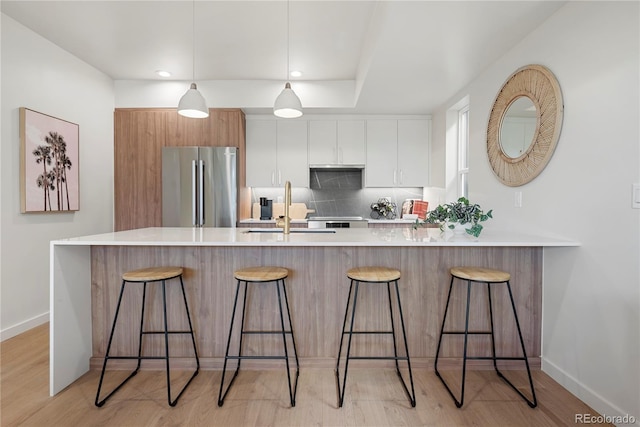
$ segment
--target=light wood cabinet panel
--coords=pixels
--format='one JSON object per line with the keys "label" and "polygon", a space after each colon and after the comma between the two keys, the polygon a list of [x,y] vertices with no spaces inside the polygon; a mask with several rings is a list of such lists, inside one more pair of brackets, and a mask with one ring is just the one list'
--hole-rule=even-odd
{"label": "light wood cabinet panel", "polygon": [[245,133],[244,113],[238,109],[210,109],[210,116],[206,119],[194,119],[182,117],[173,109],[116,109],[114,119],[114,187],[115,201],[114,230],[118,231],[162,225],[162,146],[230,146],[239,148],[238,176],[239,180],[239,219],[250,217],[250,191],[246,188]]}
{"label": "light wood cabinet panel", "polygon": [[114,120],[115,125],[114,134],[114,218],[116,231],[153,226],[161,226],[161,148],[165,145],[167,120],[170,112],[155,110],[116,110]]}
{"label": "light wood cabinet panel", "polygon": [[[514,297],[528,355],[535,366],[539,366],[541,349],[542,265],[542,247],[292,247],[285,245],[273,247],[232,246],[228,247],[162,247],[92,246],[92,323],[93,355],[91,365],[99,370],[105,352],[121,279],[121,272],[149,265],[179,265],[185,268],[184,280],[201,362],[203,369],[218,369],[222,367],[235,289],[233,274],[235,269],[253,265],[279,265],[288,267],[287,290],[301,363],[323,367],[334,366],[349,288],[346,271],[357,265],[379,265],[401,269],[402,275],[399,284],[412,365],[432,368],[450,280],[449,266],[470,265],[496,268],[511,272]],[[277,297],[273,286],[251,287],[246,321],[247,329],[275,330],[280,323],[276,313]],[[505,287],[496,286],[492,294],[499,338],[497,353],[505,355],[519,355],[519,343]],[[370,285],[358,295],[358,322],[379,330],[390,330],[385,286]],[[472,288],[471,330],[488,330],[489,318],[483,286],[477,285]],[[452,330],[463,328],[466,288],[465,283],[458,283],[452,292],[447,324]],[[369,337],[353,341],[353,355],[388,355],[389,337]],[[282,349],[279,337],[264,337],[246,340],[246,353],[273,354]],[[451,338],[444,340],[441,352],[443,366],[458,363],[462,355],[461,341]],[[126,327],[113,341],[119,351],[135,350],[137,335]],[[490,354],[491,344],[489,339],[472,339],[469,343],[469,354]],[[169,308],[170,322],[179,328],[184,320],[180,305],[176,303]],[[188,354],[190,344],[187,338],[172,342],[173,354]],[[139,310],[125,310],[121,314],[124,324],[135,325],[139,316]],[[161,324],[161,312],[149,310],[146,314],[150,327]],[[148,340],[146,349],[152,354],[163,352],[161,341]],[[179,287],[168,286],[168,301],[180,301]],[[161,291],[149,288],[148,302],[160,303]],[[138,307],[141,294],[131,295],[131,307]],[[490,368],[489,361],[472,364],[476,367]],[[232,347],[238,345],[236,335],[232,340]],[[159,362],[155,368],[164,369]]]}

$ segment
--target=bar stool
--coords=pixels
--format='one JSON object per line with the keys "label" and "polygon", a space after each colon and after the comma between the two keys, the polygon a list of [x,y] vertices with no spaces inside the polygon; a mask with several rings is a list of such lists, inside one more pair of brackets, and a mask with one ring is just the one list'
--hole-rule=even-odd
{"label": "bar stool", "polygon": [[[144,359],[165,359],[167,385],[167,397],[169,406],[174,406],[194,377],[198,374],[200,365],[196,347],[195,339],[182,277],[184,268],[178,267],[153,267],[125,272],[122,277],[122,283],[106,352],[95,401],[95,405],[100,407],[131,378],[137,374]],[[138,351],[136,356],[109,356],[126,284],[143,283],[143,288],[139,332]],[[196,365],[196,369],[173,401],[171,397],[169,334],[190,334]],[[180,283],[189,330],[169,330],[167,318],[166,281],[178,278]],[[147,284],[162,283],[162,296],[164,329],[160,331],[145,331],[144,327]],[[135,370],[106,396],[103,400],[99,399],[108,360],[138,360]],[[164,356],[142,356],[143,336],[152,334],[164,334]]]}
{"label": "bar stool", "polygon": [[[336,376],[339,398],[338,406],[343,406],[349,360],[353,359],[384,360],[394,360],[397,374],[413,408],[416,406],[415,393],[410,360],[398,284],[401,274],[400,270],[384,267],[373,266],[371,267],[358,267],[347,270],[347,277],[351,279],[349,293],[344,317],[336,368]],[[391,331],[378,331],[364,330],[354,331],[354,323],[359,287],[361,283],[367,284],[386,283],[389,306],[389,313],[391,321]],[[360,334],[377,335],[392,335],[394,356],[351,356],[352,336]],[[395,291],[399,317],[404,343],[405,356],[398,356],[397,341],[392,304],[391,289],[391,283],[395,284]],[[345,363],[345,370],[342,385],[340,383],[340,362],[344,335],[349,335]],[[411,390],[410,392],[400,371],[398,361],[403,360],[407,361]],[[353,297],[351,312],[350,328],[346,331],[346,325],[352,293]]]}
{"label": "bar stool", "polygon": [[[466,368],[466,360],[492,360],[494,368],[498,376],[514,389],[528,404],[532,408],[538,406],[529,365],[510,284],[510,273],[494,269],[473,267],[450,267],[451,280],[436,353],[435,364],[435,373],[440,379],[455,402],[456,407],[460,408],[463,404]],[[494,333],[494,321],[491,292],[491,285],[506,284],[508,291],[522,351],[522,357],[497,357]],[[438,361],[443,335],[464,335],[462,376],[460,401],[457,399],[438,371]],[[486,283],[490,320],[490,331],[469,331],[469,312],[471,288],[472,283]],[[455,278],[467,282],[467,296],[465,326],[464,331],[445,331],[445,324]],[[532,397],[531,401],[507,379],[497,367],[496,360],[524,360],[526,367]],[[468,335],[490,335],[492,355],[487,357],[469,357],[467,353]]]}
{"label": "bar stool", "polygon": [[[218,406],[222,406],[226,397],[238,374],[243,359],[277,359],[284,360],[286,365],[290,402],[294,408],[299,374],[299,364],[286,290],[285,281],[289,273],[288,269],[280,267],[267,267],[252,267],[239,269],[234,272],[234,277],[237,281],[235,296],[225,356],[218,400]],[[272,331],[260,330],[245,330],[245,321],[247,297],[247,287],[249,283],[257,284],[274,283],[277,291],[281,330]],[[243,336],[250,334],[277,334],[282,335],[284,350],[284,355],[243,355]],[[241,284],[244,284],[241,322],[238,355],[229,355],[234,322]],[[291,337],[296,366],[295,385],[292,384],[289,362],[289,354],[287,344],[287,334]],[[236,371],[223,394],[223,389],[227,363],[231,359],[237,360]],[[289,329],[285,328],[284,315],[280,287],[284,296]]]}

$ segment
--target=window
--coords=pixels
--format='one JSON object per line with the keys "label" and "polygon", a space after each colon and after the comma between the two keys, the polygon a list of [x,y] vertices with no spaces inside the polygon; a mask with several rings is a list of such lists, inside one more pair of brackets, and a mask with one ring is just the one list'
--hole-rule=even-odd
{"label": "window", "polygon": [[469,108],[468,104],[458,111],[458,124],[457,128],[458,144],[457,189],[458,197],[463,197],[468,198],[468,174],[469,168],[468,164],[469,142]]}

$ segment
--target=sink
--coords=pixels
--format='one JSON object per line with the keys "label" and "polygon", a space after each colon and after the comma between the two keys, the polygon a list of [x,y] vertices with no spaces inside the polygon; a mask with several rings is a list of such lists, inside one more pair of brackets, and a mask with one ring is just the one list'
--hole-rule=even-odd
{"label": "sink", "polygon": [[[320,229],[298,228],[291,228],[290,231],[291,234],[304,233],[334,233],[337,232],[333,229]],[[283,230],[279,228],[251,228],[243,232],[246,233],[283,233]]]}

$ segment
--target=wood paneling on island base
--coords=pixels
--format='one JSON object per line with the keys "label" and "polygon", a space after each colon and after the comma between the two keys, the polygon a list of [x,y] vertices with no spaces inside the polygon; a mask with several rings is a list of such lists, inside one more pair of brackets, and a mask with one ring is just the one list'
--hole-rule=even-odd
{"label": "wood paneling on island base", "polygon": [[[97,426],[153,427],[164,426],[215,427],[284,426],[299,427],[316,426],[493,426],[564,426],[576,424],[576,414],[588,414],[595,418],[598,414],[541,371],[532,372],[539,404],[536,409],[529,408],[523,400],[491,371],[471,371],[467,373],[465,406],[458,410],[432,370],[414,369],[417,403],[415,409],[410,406],[393,369],[350,368],[343,408],[337,408],[337,394],[333,369],[301,368],[296,407],[290,408],[286,376],[282,370],[242,370],[222,407],[217,406],[216,399],[221,376],[220,371],[201,371],[191,384],[174,408],[166,404],[166,380],[164,371],[141,371],[101,408],[94,407],[94,399],[100,372],[93,369],[52,398],[48,394],[48,363],[49,325],[45,324],[1,343],[0,373],[2,386],[0,420],[1,426],[54,426],[58,427]],[[517,384],[526,384],[526,372],[509,372]],[[610,425],[592,423],[593,426]]]}
{"label": "wood paneling on island base", "polygon": [[239,148],[238,172],[239,188],[239,218],[249,218],[251,214],[250,209],[250,193],[245,184],[246,157],[245,148],[245,115],[240,109],[210,109],[210,118],[202,119],[186,118],[177,114],[176,109],[116,109],[114,115],[114,187],[115,231],[149,227],[162,226],[162,146],[230,146]]}
{"label": "wood paneling on island base", "polygon": [[[450,279],[448,267],[458,265],[493,267],[512,273],[512,286],[528,356],[534,368],[540,368],[542,248],[522,247],[342,247],[161,247],[93,246],[92,251],[93,369],[100,367],[107,343],[123,272],[143,267],[177,265],[185,268],[185,284],[203,369],[221,369],[236,285],[233,275],[234,269],[251,266],[281,266],[290,269],[287,286],[298,353],[303,367],[334,367],[349,287],[346,271],[353,266],[377,265],[398,268],[403,273],[399,283],[412,363],[416,367],[432,367]],[[386,288],[379,284],[367,284],[360,287],[355,330],[366,323],[368,328],[390,329]],[[249,292],[247,322],[249,328],[278,329],[276,290],[268,285],[252,285]],[[494,294],[496,327],[499,341],[498,354],[520,356],[516,331],[505,286],[497,286]],[[141,287],[128,295],[127,304],[121,310],[121,327],[114,338],[114,348],[127,352],[137,348],[136,326],[139,322]],[[361,335],[354,338],[353,354],[392,355],[391,337]],[[482,285],[474,285],[472,291],[472,330],[488,329],[487,299]],[[246,337],[245,353],[282,354],[281,340],[272,337]],[[466,284],[461,283],[454,291],[449,317],[451,328],[461,329],[464,324],[464,302],[466,298]],[[442,351],[443,366],[457,363],[462,355],[462,336],[445,338]],[[170,324],[178,328],[185,325],[178,286],[170,286],[169,299]],[[488,338],[472,337],[468,354],[490,355],[490,347]],[[174,356],[189,355],[189,342],[176,336],[171,346]],[[145,348],[153,354],[161,352],[160,338],[146,340]],[[148,309],[149,324],[160,328],[160,312]],[[159,287],[148,295],[160,307]],[[384,366],[384,361],[363,362],[358,365]],[[484,361],[476,361],[475,368],[486,368]],[[514,362],[519,370],[522,362]]]}

